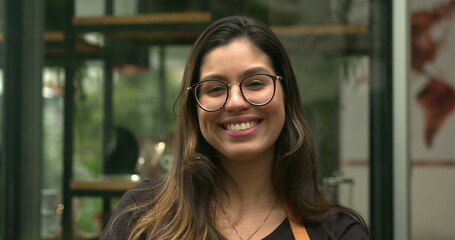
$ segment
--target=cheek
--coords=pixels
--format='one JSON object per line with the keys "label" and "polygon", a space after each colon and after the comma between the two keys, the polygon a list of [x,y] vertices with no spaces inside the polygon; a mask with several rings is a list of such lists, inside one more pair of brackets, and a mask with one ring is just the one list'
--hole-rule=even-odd
{"label": "cheek", "polygon": [[210,131],[210,114],[207,112],[201,109],[198,109],[198,117],[199,127],[202,134],[205,139],[207,140],[207,137],[209,137]]}
{"label": "cheek", "polygon": [[285,105],[284,103],[282,94],[277,94],[273,100],[266,107],[268,106],[267,111],[268,116],[270,123],[269,122],[270,125],[268,129],[269,133],[272,134],[273,138],[278,138],[278,136],[281,132],[284,126],[285,120]]}
{"label": "cheek", "polygon": [[285,101],[283,92],[281,88],[281,86],[280,85],[277,89],[277,91],[274,99],[273,99],[275,102],[276,114],[280,121],[280,123],[284,123],[285,115]]}

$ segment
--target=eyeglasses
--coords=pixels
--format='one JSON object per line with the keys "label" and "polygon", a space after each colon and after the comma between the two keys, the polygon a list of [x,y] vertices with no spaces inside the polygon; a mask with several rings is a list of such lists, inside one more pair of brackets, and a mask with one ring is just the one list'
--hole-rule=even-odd
{"label": "eyeglasses", "polygon": [[263,106],[269,103],[274,98],[276,87],[276,80],[282,80],[282,76],[277,76],[266,74],[253,74],[246,77],[239,82],[233,82],[228,84],[220,80],[207,80],[201,81],[187,88],[188,91],[193,91],[197,103],[204,111],[213,112],[219,110],[225,105],[229,97],[229,86],[236,84],[239,86],[243,98],[250,104],[254,106]]}

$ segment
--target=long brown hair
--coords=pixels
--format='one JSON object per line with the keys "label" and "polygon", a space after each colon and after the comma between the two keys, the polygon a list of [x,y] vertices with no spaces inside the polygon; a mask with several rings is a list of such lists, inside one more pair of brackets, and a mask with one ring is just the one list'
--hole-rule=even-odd
{"label": "long brown hair", "polygon": [[213,201],[216,195],[224,191],[222,185],[229,177],[216,156],[214,150],[204,139],[199,129],[196,103],[192,95],[188,93],[187,88],[198,81],[202,58],[211,50],[240,38],[246,39],[269,56],[276,74],[284,77],[282,83],[285,105],[285,124],[277,140],[275,161],[272,175],[274,187],[291,221],[298,222],[307,226],[323,223],[327,216],[336,212],[345,212],[356,218],[364,225],[363,220],[354,212],[329,201],[318,188],[318,160],[315,142],[309,128],[302,115],[300,98],[296,79],[288,57],[280,41],[267,26],[260,22],[246,17],[234,16],[219,20],[208,27],[196,41],[188,57],[181,88],[177,101],[179,108],[177,119],[176,139],[173,145],[174,157],[173,166],[162,182],[153,188],[156,193],[150,200],[126,209],[122,213],[134,212],[137,220],[132,228],[129,239],[137,239],[142,236],[148,239],[225,239],[215,228]]}

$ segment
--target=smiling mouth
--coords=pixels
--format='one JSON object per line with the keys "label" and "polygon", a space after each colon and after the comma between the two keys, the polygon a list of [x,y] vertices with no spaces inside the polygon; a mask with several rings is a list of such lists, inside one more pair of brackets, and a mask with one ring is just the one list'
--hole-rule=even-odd
{"label": "smiling mouth", "polygon": [[258,125],[259,123],[260,122],[253,121],[252,122],[248,122],[232,124],[227,124],[223,127],[227,130],[238,131],[243,131],[254,127]]}

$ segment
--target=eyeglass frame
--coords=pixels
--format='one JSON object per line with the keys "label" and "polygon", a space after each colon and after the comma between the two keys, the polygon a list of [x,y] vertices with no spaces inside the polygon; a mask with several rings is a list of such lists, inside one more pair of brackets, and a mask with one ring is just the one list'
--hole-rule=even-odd
{"label": "eyeglass frame", "polygon": [[[275,95],[276,89],[276,82],[277,80],[281,80],[285,79],[282,76],[263,73],[255,73],[249,75],[245,77],[239,82],[233,82],[229,83],[229,84],[221,80],[217,79],[209,79],[201,81],[198,82],[188,87],[187,86],[187,91],[192,91],[198,106],[202,109],[208,112],[215,112],[219,110],[224,107],[227,102],[229,98],[230,86],[235,84],[239,86],[240,91],[243,98],[246,102],[253,106],[264,106],[271,102],[273,99]],[[243,88],[241,87],[243,82],[252,76],[257,76],[255,75],[260,75],[267,76],[271,78],[273,82],[273,93],[269,100],[264,103],[258,104],[252,102],[248,100],[245,96],[243,92]],[[226,86],[227,90],[226,97],[224,102],[220,107],[213,110],[208,109],[202,106],[202,105],[199,101],[196,91],[194,89],[201,84],[209,81],[216,81],[221,83]]]}

